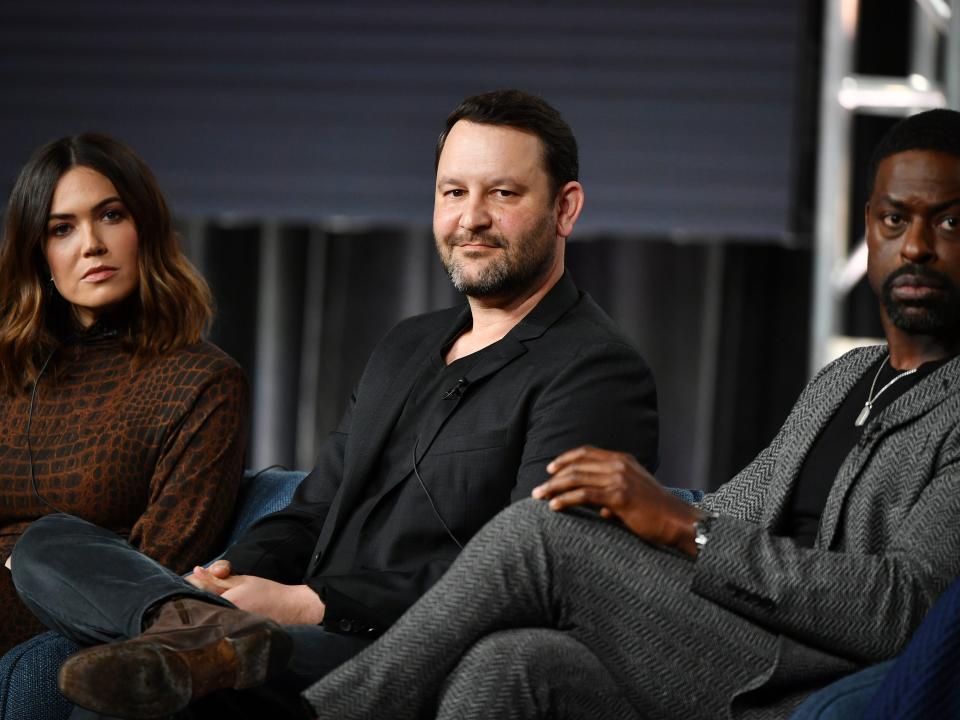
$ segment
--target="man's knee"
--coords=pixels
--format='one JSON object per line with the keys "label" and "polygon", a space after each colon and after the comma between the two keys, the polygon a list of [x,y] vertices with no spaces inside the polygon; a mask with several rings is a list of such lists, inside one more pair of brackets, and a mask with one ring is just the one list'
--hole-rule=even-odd
{"label": "man's knee", "polygon": [[497,632],[482,638],[465,654],[461,661],[462,667],[497,667],[502,674],[520,678],[528,678],[544,669],[569,659],[574,663],[579,661],[583,648],[579,642],[563,632],[545,628],[523,628]]}
{"label": "man's knee", "polygon": [[537,535],[546,536],[567,536],[573,531],[584,529],[589,524],[601,523],[608,524],[593,510],[581,507],[576,507],[562,511],[551,510],[547,502],[530,498],[514,503],[498,514],[488,526],[494,533],[515,539],[518,534],[521,538]]}
{"label": "man's knee", "polygon": [[495,633],[478,640],[463,657],[448,678],[442,693],[442,717],[470,716],[464,711],[467,705],[483,707],[489,712],[499,712],[498,703],[508,703],[512,717],[552,717],[558,714],[571,717],[634,717],[634,713],[622,690],[595,655],[584,645],[567,633],[549,628],[518,628]]}
{"label": "man's knee", "polygon": [[536,530],[550,530],[555,526],[569,521],[571,513],[559,513],[550,509],[547,503],[541,500],[531,499],[522,500],[510,505],[493,518],[488,525],[488,530],[497,535],[513,536],[517,534],[527,535]]}
{"label": "man's knee", "polygon": [[541,684],[538,677],[544,662],[549,656],[555,640],[549,636],[560,632],[526,628],[496,632],[480,639],[465,653],[452,673],[448,676],[443,693],[449,706],[452,698],[458,698],[463,694],[482,703],[497,702],[495,697],[478,697],[488,693],[505,694],[515,699],[522,697],[528,698]]}
{"label": "man's knee", "polygon": [[495,517],[491,524],[506,528],[524,527],[540,522],[543,511],[548,509],[543,501],[531,499],[525,499],[508,506]]}

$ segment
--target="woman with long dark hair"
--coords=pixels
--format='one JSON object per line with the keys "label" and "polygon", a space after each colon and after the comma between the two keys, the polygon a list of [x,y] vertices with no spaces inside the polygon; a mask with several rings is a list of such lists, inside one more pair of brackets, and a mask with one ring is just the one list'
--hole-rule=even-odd
{"label": "woman with long dark hair", "polygon": [[[139,549],[175,571],[185,572],[212,554],[226,531],[241,474],[246,437],[248,394],[245,376],[235,361],[201,337],[212,317],[212,299],[206,284],[179,249],[168,207],[149,168],[128,147],[104,135],[87,134],[55,140],[38,149],[21,171],[7,204],[0,260],[0,562],[6,562],[19,536],[34,519],[53,512],[67,512],[119,533]],[[45,629],[18,600],[8,570],[0,570],[0,653]]]}

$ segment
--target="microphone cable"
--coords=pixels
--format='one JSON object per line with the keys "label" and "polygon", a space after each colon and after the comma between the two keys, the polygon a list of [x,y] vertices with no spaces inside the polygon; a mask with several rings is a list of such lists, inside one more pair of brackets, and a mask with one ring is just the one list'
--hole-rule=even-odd
{"label": "microphone cable", "polygon": [[463,552],[463,546],[446,522],[439,511],[418,470],[416,454],[420,438],[418,436],[414,445],[412,457],[414,473],[435,515],[449,536],[459,549]]}

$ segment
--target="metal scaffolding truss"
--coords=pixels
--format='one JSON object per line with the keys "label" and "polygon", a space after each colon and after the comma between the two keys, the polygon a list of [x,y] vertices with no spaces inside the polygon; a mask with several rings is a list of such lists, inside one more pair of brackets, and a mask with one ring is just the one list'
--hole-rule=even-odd
{"label": "metal scaffolding truss", "polygon": [[[913,10],[909,77],[885,77],[854,74],[854,54],[858,31],[859,0],[825,0],[820,107],[820,135],[817,160],[816,210],[814,232],[813,309],[811,327],[810,360],[811,374],[846,349],[861,342],[843,334],[843,303],[846,296],[866,272],[866,248],[862,238],[850,252],[849,223],[852,202],[851,177],[854,113],[876,114],[893,117],[904,116],[932,108],[947,107],[960,110],[960,0],[916,0]],[[938,72],[938,53],[943,52],[942,72]]]}

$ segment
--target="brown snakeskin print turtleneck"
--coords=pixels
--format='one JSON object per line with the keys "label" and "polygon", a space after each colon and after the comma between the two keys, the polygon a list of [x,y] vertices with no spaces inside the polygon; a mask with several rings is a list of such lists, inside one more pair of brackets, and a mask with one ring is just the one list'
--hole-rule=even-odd
{"label": "brown snakeskin print turtleneck", "polygon": [[[247,429],[248,393],[244,372],[229,356],[207,342],[136,365],[115,338],[103,338],[66,346],[57,352],[40,381],[30,431],[35,478],[40,495],[51,505],[121,534],[139,549],[179,574],[211,558],[225,534],[242,472]],[[54,511],[37,498],[31,486],[25,433],[30,400],[29,396],[0,397],[0,564],[5,562],[18,538],[32,520]],[[0,653],[45,629],[18,600],[7,569],[0,567]]]}

